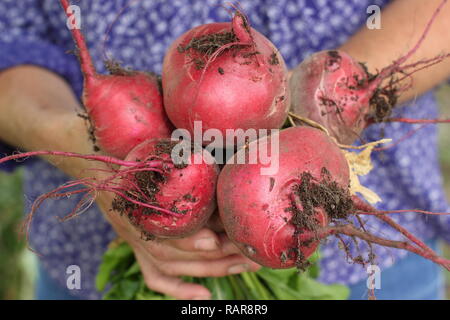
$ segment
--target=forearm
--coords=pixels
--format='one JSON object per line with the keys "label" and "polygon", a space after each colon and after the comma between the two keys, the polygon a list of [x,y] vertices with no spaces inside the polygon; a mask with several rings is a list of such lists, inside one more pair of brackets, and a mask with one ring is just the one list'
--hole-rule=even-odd
{"label": "forearm", "polygon": [[[358,61],[365,62],[370,72],[374,73],[390,64],[395,60],[404,55],[417,43],[432,15],[442,0],[396,0],[381,12],[381,29],[370,30],[365,26],[348,41],[340,49],[348,53]],[[450,3],[447,3],[435,20],[425,40],[420,47],[408,61],[410,63],[431,58],[443,53],[450,53]],[[450,76],[450,57],[438,64],[413,74],[413,86],[400,96],[399,102],[407,101],[427,91],[443,81]]]}
{"label": "forearm", "polygon": [[[40,68],[31,66],[21,66],[0,72],[0,140],[27,151],[44,150],[70,151],[87,154],[93,152],[84,120],[76,115],[81,110],[77,100],[68,84],[61,78],[55,74]],[[46,157],[49,161],[70,175],[80,177],[84,168],[93,164],[83,160],[66,158]]]}

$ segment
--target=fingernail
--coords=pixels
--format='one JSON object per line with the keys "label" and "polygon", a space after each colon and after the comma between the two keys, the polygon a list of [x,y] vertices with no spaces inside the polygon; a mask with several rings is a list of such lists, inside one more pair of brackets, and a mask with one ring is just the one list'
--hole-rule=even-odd
{"label": "fingernail", "polygon": [[206,251],[210,251],[217,250],[218,248],[218,244],[215,239],[211,238],[202,238],[204,239],[199,239],[195,241],[195,245],[194,243],[196,249]]}
{"label": "fingernail", "polygon": [[210,300],[210,297],[208,296],[196,296],[198,297],[194,297],[193,300]]}
{"label": "fingernail", "polygon": [[228,271],[229,274],[236,274],[248,271],[249,267],[249,265],[247,264],[238,264],[240,265],[235,265],[229,268]]}

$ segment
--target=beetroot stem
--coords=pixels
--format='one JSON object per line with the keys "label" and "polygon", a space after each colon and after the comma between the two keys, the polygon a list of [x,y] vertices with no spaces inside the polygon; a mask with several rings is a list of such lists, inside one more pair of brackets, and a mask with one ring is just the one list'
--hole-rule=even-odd
{"label": "beetroot stem", "polygon": [[450,123],[450,119],[422,119],[404,118],[392,118],[384,120],[387,122],[400,122],[412,124],[431,124],[446,123]]}
{"label": "beetroot stem", "polygon": [[[71,31],[72,35],[77,47],[78,51],[78,56],[80,60],[81,68],[85,77],[85,80],[88,82],[94,78],[97,74],[93,64],[92,59],[90,55],[83,35],[80,30],[76,28],[72,28]],[[71,3],[67,0],[60,0],[61,4],[67,16],[71,18],[71,14],[67,11]]]}
{"label": "beetroot stem", "polygon": [[163,165],[163,161],[159,160],[154,160],[142,162],[121,160],[110,156],[94,155],[85,155],[71,152],[53,151],[35,151],[31,152],[20,153],[9,156],[4,157],[0,159],[0,164],[13,160],[21,159],[33,156],[49,155],[50,156],[61,156],[77,158],[89,160],[102,162],[127,167],[160,167]]}
{"label": "beetroot stem", "polygon": [[430,30],[432,25],[436,19],[444,5],[446,4],[448,0],[443,0],[434,12],[431,18],[428,22],[424,31],[419,39],[413,48],[405,55],[401,57],[395,61],[390,65],[382,69],[374,81],[370,85],[370,89],[374,92],[378,87],[384,79],[388,77],[394,73],[399,71],[401,65],[409,59],[419,48],[425,39],[428,34]]}
{"label": "beetroot stem", "polygon": [[375,215],[380,220],[386,223],[399,232],[410,241],[416,244],[421,250],[412,245],[407,242],[395,241],[380,238],[368,233],[358,230],[350,225],[347,229],[346,226],[337,226],[342,228],[332,232],[336,232],[352,236],[356,236],[362,239],[385,246],[408,250],[441,265],[450,271],[450,260],[443,259],[424,243],[385,214],[390,213],[396,213],[415,212],[427,214],[449,214],[447,213],[437,213],[421,210],[404,210],[382,211],[377,210],[354,195],[352,199],[357,210],[356,215],[365,214]]}
{"label": "beetroot stem", "polygon": [[344,225],[340,225],[322,228],[322,229],[317,231],[320,238],[325,238],[330,235],[337,234],[343,234],[352,237],[357,237],[368,242],[378,244],[382,246],[406,250],[421,256],[438,264],[450,271],[450,260],[445,259],[438,256],[433,250],[428,247],[418,248],[412,245],[406,241],[397,241],[385,239],[363,231],[359,230],[352,225],[348,224]]}
{"label": "beetroot stem", "polygon": [[405,209],[403,210],[392,210],[380,211],[370,212],[358,211],[357,214],[362,215],[370,215],[379,216],[388,214],[405,213],[412,213],[410,212],[432,215],[450,215],[450,213],[444,212],[434,212],[416,209]]}

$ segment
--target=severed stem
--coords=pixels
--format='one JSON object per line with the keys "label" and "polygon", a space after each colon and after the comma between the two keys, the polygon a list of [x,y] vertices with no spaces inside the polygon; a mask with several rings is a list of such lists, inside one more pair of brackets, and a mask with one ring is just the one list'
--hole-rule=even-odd
{"label": "severed stem", "polygon": [[326,227],[321,230],[318,230],[320,238],[325,238],[330,235],[337,234],[343,234],[352,237],[357,237],[368,242],[374,243],[382,246],[406,250],[416,254],[434,262],[440,265],[446,269],[450,271],[450,260],[440,257],[430,248],[425,245],[425,247],[421,247],[419,248],[410,244],[409,242],[405,241],[397,241],[385,239],[363,231],[359,230],[351,224],[345,224],[347,225],[342,225]]}
{"label": "severed stem", "polygon": [[[80,30],[76,28],[72,28],[71,31],[74,40],[78,49],[78,54],[80,61],[81,68],[85,77],[85,80],[88,82],[93,79],[96,75],[96,71],[94,67],[93,62],[88,49],[83,35]],[[72,13],[70,11],[69,13],[70,3],[68,0],[60,0],[61,4],[68,18],[70,18]]]}

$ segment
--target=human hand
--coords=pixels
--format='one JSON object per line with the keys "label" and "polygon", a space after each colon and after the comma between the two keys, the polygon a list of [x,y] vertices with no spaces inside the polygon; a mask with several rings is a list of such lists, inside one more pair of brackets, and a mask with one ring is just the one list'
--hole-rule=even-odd
{"label": "human hand", "polygon": [[[205,227],[192,235],[183,239],[147,240],[142,239],[141,234],[129,221],[127,217],[111,209],[111,203],[114,196],[108,193],[100,193],[97,202],[99,206],[120,237],[127,241],[134,251],[137,260],[141,268],[145,282],[150,289],[180,299],[209,299],[211,294],[206,288],[198,284],[184,282],[179,276],[210,277],[219,277],[249,271],[256,271],[261,267],[242,255],[239,250],[228,238],[224,233],[217,233]],[[210,225],[218,226],[217,216],[213,215]]]}

